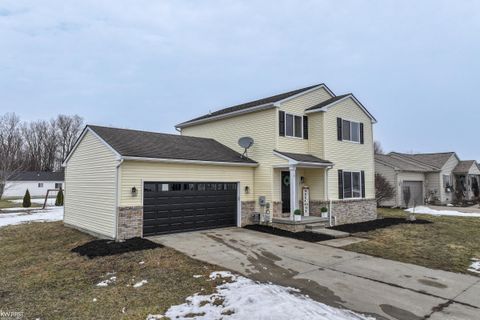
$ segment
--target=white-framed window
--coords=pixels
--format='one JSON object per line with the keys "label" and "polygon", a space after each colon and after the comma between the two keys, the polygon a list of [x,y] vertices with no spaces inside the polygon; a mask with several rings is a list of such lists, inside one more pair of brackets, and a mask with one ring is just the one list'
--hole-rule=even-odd
{"label": "white-framed window", "polygon": [[361,198],[362,196],[362,183],[361,178],[362,180],[361,172],[359,171],[343,171],[343,197],[344,199],[353,198]]}
{"label": "white-framed window", "polygon": [[63,185],[62,183],[55,183],[55,189],[60,189],[64,186]]}
{"label": "white-framed window", "polygon": [[294,114],[285,113],[285,136],[290,137],[304,138],[303,137],[303,127],[302,116],[292,115]]}
{"label": "white-framed window", "polygon": [[44,186],[44,184],[42,183],[38,183],[38,188],[43,188]]}
{"label": "white-framed window", "polygon": [[360,143],[361,138],[360,137],[360,123],[343,119],[342,128],[342,137],[344,141],[349,141],[353,142]]}

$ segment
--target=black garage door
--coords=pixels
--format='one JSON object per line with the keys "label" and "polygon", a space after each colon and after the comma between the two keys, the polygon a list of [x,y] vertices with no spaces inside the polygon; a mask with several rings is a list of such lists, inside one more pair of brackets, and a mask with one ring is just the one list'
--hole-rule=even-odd
{"label": "black garage door", "polygon": [[233,226],[237,226],[237,183],[189,183],[167,182],[144,182],[144,210],[143,235],[148,236],[162,234]]}

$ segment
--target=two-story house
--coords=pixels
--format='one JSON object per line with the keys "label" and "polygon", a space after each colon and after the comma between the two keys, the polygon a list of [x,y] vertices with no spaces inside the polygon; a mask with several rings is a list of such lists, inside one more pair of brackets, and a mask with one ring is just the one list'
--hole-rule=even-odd
{"label": "two-story house", "polygon": [[[65,161],[66,173],[65,223],[100,236],[119,239],[140,236],[232,226],[242,226],[252,223],[253,213],[270,211],[274,218],[293,219],[294,210],[300,209],[304,215],[319,216],[321,207],[328,207],[329,223],[340,224],[376,219],[376,209],[374,179],[373,127],[375,119],[353,94],[336,96],[324,83],[219,110],[177,125],[181,135],[175,135],[93,126],[87,126],[75,147]],[[251,137],[254,143],[246,152],[238,143],[241,137]],[[101,205],[98,211],[93,203]]]}

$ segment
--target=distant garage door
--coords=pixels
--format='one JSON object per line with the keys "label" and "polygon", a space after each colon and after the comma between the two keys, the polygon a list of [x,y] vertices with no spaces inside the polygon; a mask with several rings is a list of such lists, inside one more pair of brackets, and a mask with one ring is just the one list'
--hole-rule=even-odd
{"label": "distant garage door", "polygon": [[[419,205],[423,205],[424,203],[423,190],[423,182],[421,181],[404,181],[403,183],[402,198],[405,199],[405,193],[405,189],[408,189],[410,192],[410,200],[408,206],[409,207],[413,207],[414,205],[418,206]],[[405,200],[404,200],[402,204],[405,205]]]}
{"label": "distant garage door", "polygon": [[210,182],[200,183],[156,182],[144,182],[144,208],[143,235],[148,236],[171,233],[235,226],[237,225],[237,183],[214,183]]}

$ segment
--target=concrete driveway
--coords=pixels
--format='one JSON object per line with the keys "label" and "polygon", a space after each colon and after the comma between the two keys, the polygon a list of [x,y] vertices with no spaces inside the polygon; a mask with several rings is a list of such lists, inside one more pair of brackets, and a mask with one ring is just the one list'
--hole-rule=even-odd
{"label": "concrete driveway", "polygon": [[257,232],[239,228],[227,228],[200,232],[184,233],[154,237],[149,239],[173,248],[194,258],[232,270],[258,281],[278,284],[297,288],[314,299],[332,306],[345,308],[382,319],[480,319],[480,278],[471,276],[436,270],[355,253],[317,243],[311,243]]}

